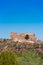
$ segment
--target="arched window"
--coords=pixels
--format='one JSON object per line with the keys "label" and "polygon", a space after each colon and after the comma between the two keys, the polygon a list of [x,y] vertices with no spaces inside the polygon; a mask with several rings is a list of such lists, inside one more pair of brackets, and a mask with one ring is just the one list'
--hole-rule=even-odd
{"label": "arched window", "polygon": [[29,35],[27,33],[25,36],[26,41],[27,40],[29,39]]}

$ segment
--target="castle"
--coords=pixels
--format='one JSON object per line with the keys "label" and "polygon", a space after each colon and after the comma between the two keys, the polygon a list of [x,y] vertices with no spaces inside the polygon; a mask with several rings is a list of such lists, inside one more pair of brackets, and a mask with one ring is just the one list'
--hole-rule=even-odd
{"label": "castle", "polygon": [[11,31],[10,36],[11,41],[15,42],[19,41],[17,42],[25,42],[34,43],[34,42],[36,39],[35,34],[29,33],[24,33],[18,34],[14,32],[12,32]]}

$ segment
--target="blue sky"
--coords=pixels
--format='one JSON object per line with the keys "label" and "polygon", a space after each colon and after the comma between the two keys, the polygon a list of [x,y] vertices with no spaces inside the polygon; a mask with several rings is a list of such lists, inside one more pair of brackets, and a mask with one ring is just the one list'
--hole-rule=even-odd
{"label": "blue sky", "polygon": [[43,41],[43,0],[0,0],[0,38],[10,38],[10,32],[15,32],[20,33],[24,32],[35,33],[37,38],[42,39]]}

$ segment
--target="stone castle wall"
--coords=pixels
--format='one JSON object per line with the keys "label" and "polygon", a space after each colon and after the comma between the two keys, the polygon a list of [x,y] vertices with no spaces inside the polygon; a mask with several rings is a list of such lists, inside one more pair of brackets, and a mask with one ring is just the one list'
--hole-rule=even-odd
{"label": "stone castle wall", "polygon": [[[36,34],[30,34],[32,33],[28,34],[30,33],[24,33],[18,34],[14,32],[11,32],[10,34],[10,38],[11,40],[16,42],[17,41],[21,42],[30,41],[35,41],[36,40],[35,35]],[[26,35],[28,35],[28,39],[25,39]]]}

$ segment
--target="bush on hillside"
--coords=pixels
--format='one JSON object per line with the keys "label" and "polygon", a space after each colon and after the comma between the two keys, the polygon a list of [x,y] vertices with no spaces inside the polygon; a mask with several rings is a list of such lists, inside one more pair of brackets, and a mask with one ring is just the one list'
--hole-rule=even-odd
{"label": "bush on hillside", "polygon": [[11,52],[2,52],[0,55],[0,65],[19,65],[13,53]]}

